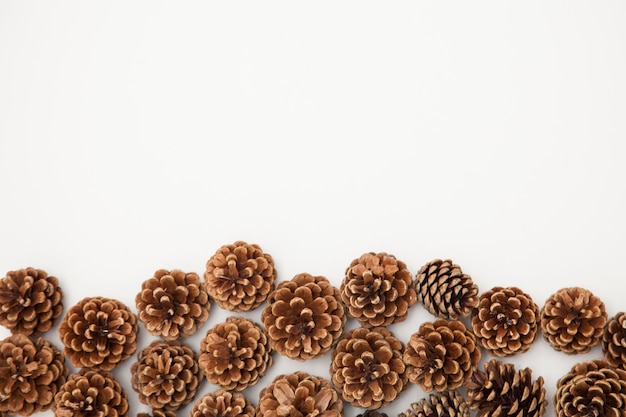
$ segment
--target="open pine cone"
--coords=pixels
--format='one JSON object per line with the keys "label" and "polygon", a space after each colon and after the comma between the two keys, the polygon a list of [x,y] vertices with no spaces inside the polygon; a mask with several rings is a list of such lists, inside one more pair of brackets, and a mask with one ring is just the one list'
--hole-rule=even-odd
{"label": "open pine cone", "polygon": [[51,328],[62,313],[63,307],[62,302],[63,294],[56,277],[48,276],[46,272],[39,269],[27,268],[8,272],[5,277],[0,280],[0,325],[6,327],[14,334],[19,333],[28,336],[35,336],[47,331]]}
{"label": "open pine cone", "polygon": [[78,373],[70,375],[69,379],[55,396],[55,417],[128,417],[128,396],[118,381],[110,372],[83,369]]}
{"label": "open pine cone", "polygon": [[626,312],[619,312],[609,320],[604,330],[602,341],[602,347],[603,353],[608,363],[612,366],[626,369]]}
{"label": "open pine cone", "polygon": [[359,417],[387,417],[389,416],[385,413],[381,413],[376,410],[367,410],[363,413],[356,416]]}
{"label": "open pine cone", "polygon": [[465,400],[457,390],[445,391],[430,395],[428,399],[424,398],[416,402],[411,404],[411,409],[406,410],[404,413],[400,413],[397,417],[470,417],[470,408]]}
{"label": "open pine cone", "polygon": [[264,326],[267,330],[272,348],[281,354],[296,360],[305,360],[320,357],[330,350],[342,334],[346,322],[346,318],[338,289],[332,286],[325,277],[302,273],[294,277],[291,281],[281,282],[268,299],[268,303],[262,314],[262,319]]}
{"label": "open pine cone", "polygon": [[188,417],[255,417],[255,409],[251,402],[242,394],[237,392],[231,392],[221,389],[212,393],[206,394],[195,402]]}
{"label": "open pine cone", "polygon": [[137,413],[137,417],[177,417],[176,413],[173,411],[168,411],[161,409],[154,409],[153,408],[152,413]]}

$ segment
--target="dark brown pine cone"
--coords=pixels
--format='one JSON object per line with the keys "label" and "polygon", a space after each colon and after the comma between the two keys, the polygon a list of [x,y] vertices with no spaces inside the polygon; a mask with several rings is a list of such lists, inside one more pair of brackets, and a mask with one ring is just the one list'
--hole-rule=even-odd
{"label": "dark brown pine cone", "polygon": [[41,337],[34,341],[21,334],[15,334],[6,338],[0,342],[0,413],[6,413],[28,416],[36,412],[48,410],[52,407],[55,394],[66,381],[69,371],[65,364],[62,352],[49,342]]}
{"label": "dark brown pine cone", "polygon": [[199,360],[200,367],[210,382],[228,390],[235,390],[239,391],[257,383],[260,378],[264,375],[273,361],[272,352],[267,335],[263,329],[252,321],[242,317],[231,317],[224,322],[218,324],[209,330],[201,342],[201,352]]}
{"label": "dark brown pine cone", "polygon": [[417,300],[415,291],[413,287],[412,276],[405,263],[386,253],[371,253],[363,254],[359,259],[354,259],[346,270],[340,289],[342,301],[347,305],[349,315],[357,319],[363,327],[369,327],[386,326],[392,323],[404,321],[407,315],[407,311]]}
{"label": "dark brown pine cone", "polygon": [[456,319],[469,316],[471,312],[478,304],[478,288],[473,282],[470,276],[462,272],[461,268],[450,260],[436,259],[421,267],[416,275],[415,286],[417,294],[417,298],[431,314],[441,318]]}
{"label": "dark brown pine cone", "polygon": [[142,283],[141,292],[137,294],[135,300],[139,318],[152,335],[159,336],[166,340],[172,340],[193,335],[196,331],[209,318],[210,301],[205,288],[197,274],[193,273],[185,273],[179,270],[170,271],[162,269],[155,272],[154,276]]}
{"label": "dark brown pine cone", "polygon": [[472,314],[472,329],[479,343],[491,354],[501,357],[526,352],[538,336],[540,310],[530,296],[517,287],[495,287],[481,295],[479,304]]}
{"label": "dark brown pine cone", "polygon": [[50,276],[43,270],[30,268],[7,272],[6,277],[0,280],[0,324],[10,330],[13,334],[17,333],[35,336],[47,331],[51,328],[62,313],[63,307],[62,302],[63,294],[56,277]]}
{"label": "dark brown pine cone", "polygon": [[363,413],[356,416],[359,417],[387,417],[389,416],[385,413],[381,413],[375,410],[367,410]]}
{"label": "dark brown pine cone", "polygon": [[125,304],[117,300],[103,297],[86,297],[68,310],[60,324],[59,331],[60,339],[64,343],[66,356],[70,359],[74,366],[103,370],[111,370],[134,353],[137,346],[136,341],[138,329],[136,317]]}
{"label": "dark brown pine cone", "polygon": [[325,417],[341,417],[343,406],[341,399],[328,380],[301,371],[289,374],[277,376],[270,385],[261,390],[258,405],[256,412],[257,417],[308,417],[312,416]]}
{"label": "dark brown pine cone", "polygon": [[116,378],[110,372],[83,369],[78,373],[70,375],[69,379],[55,396],[55,417],[128,417],[128,399],[126,393]]}
{"label": "dark brown pine cone", "polygon": [[626,369],[626,312],[619,312],[609,320],[603,332],[602,345],[603,353],[608,363],[612,366]]}
{"label": "dark brown pine cone", "polygon": [[398,417],[470,417],[470,408],[465,400],[457,390],[445,391],[430,395],[428,399],[424,398],[417,402],[411,404],[411,409],[399,414]]}
{"label": "dark brown pine cone", "polygon": [[295,276],[291,281],[281,282],[275,291],[270,294],[267,305],[262,314],[262,319],[264,326],[267,330],[272,348],[281,354],[296,360],[305,360],[320,357],[330,350],[338,340],[343,332],[346,320],[339,290],[331,285],[325,277],[304,273]]}
{"label": "dark brown pine cone", "polygon": [[173,411],[169,411],[161,409],[154,409],[153,408],[152,413],[139,413],[138,412],[137,417],[177,417],[176,413]]}
{"label": "dark brown pine cone", "polygon": [[541,312],[541,327],[544,337],[552,346],[555,350],[564,352],[568,354],[585,353],[600,342],[605,324],[608,318],[604,304],[598,297],[592,294],[589,290],[578,287],[560,289],[547,300]]}
{"label": "dark brown pine cone", "polygon": [[410,381],[419,385],[424,392],[453,390],[462,386],[476,369],[481,356],[480,350],[476,345],[475,337],[465,326],[462,322],[457,320],[451,321],[443,319],[438,319],[434,322],[427,322],[422,324],[417,332],[412,335],[403,355],[404,362],[407,366],[407,374]]}
{"label": "dark brown pine cone", "polygon": [[173,411],[190,402],[195,395],[203,376],[198,363],[197,355],[188,345],[175,341],[153,341],[150,345],[139,352],[138,359],[131,367],[131,381],[132,387],[139,395],[139,400],[155,409],[163,409]]}
{"label": "dark brown pine cone", "polygon": [[242,394],[237,392],[231,392],[221,389],[211,393],[207,394],[196,401],[188,417],[255,417],[255,409],[251,402]]}
{"label": "dark brown pine cone", "polygon": [[390,331],[385,328],[381,327],[372,329],[364,328],[358,328],[344,334],[333,351],[330,373],[333,384],[341,394],[344,400],[362,408],[378,409],[394,400],[404,389],[408,381],[405,364],[402,359],[404,346]]}

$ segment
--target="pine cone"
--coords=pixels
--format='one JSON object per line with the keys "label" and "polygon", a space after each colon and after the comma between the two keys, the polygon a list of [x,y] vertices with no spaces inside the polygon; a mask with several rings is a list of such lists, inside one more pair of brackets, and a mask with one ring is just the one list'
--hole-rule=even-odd
{"label": "pine cone", "polygon": [[196,354],[188,345],[175,341],[153,341],[149,346],[141,350],[138,356],[138,361],[131,366],[131,379],[132,387],[139,395],[139,400],[155,409],[163,409],[173,411],[191,402],[203,377]]}
{"label": "pine cone", "polygon": [[496,356],[508,356],[527,351],[538,336],[539,309],[530,296],[517,287],[495,287],[480,296],[478,308],[472,313],[472,329],[478,341],[487,351]]}
{"label": "pine cone", "polygon": [[307,417],[311,416],[326,417],[341,417],[343,406],[341,399],[328,380],[302,372],[277,376],[270,385],[260,391],[259,402],[256,412],[258,417]]}
{"label": "pine cone", "polygon": [[55,394],[66,381],[69,371],[65,364],[62,352],[49,342],[41,337],[34,341],[22,334],[15,334],[6,338],[0,342],[0,413],[18,414],[28,416],[36,412],[48,410],[52,407]]}
{"label": "pine cone", "polygon": [[398,417],[470,417],[470,408],[465,400],[457,390],[445,391],[430,395],[428,400],[424,398],[417,402],[411,404],[411,409],[399,414]]}
{"label": "pine cone", "polygon": [[262,314],[262,319],[264,326],[267,330],[272,348],[281,354],[300,361],[320,357],[330,350],[342,334],[346,322],[346,318],[338,289],[332,286],[325,277],[304,273],[295,276],[291,281],[281,282],[275,291],[270,294],[267,305]]}
{"label": "pine cone", "polygon": [[143,282],[141,292],[137,294],[135,300],[139,318],[152,335],[159,336],[166,340],[172,340],[193,335],[197,330],[209,317],[210,302],[208,295],[197,274],[193,273],[185,273],[179,270],[170,271],[162,269],[155,272],[153,277]]}
{"label": "pine cone", "polygon": [[201,342],[201,351],[199,362],[201,368],[209,381],[226,389],[240,391],[257,383],[260,378],[264,375],[273,361],[271,354],[272,352],[267,335],[264,330],[252,321],[242,317],[231,317],[224,322],[216,325],[209,330]]}
{"label": "pine cone", "polygon": [[620,312],[608,321],[603,333],[602,346],[603,353],[608,363],[612,366],[626,369],[626,312]]}
{"label": "pine cone", "polygon": [[407,367],[407,374],[410,381],[419,385],[426,393],[434,390],[439,392],[459,388],[468,380],[477,367],[481,356],[480,350],[476,345],[476,339],[460,320],[448,321],[444,319],[438,319],[434,322],[427,322],[422,324],[417,332],[412,335],[403,355],[403,359]]}
{"label": "pine cone", "polygon": [[65,353],[75,367],[83,367],[101,370],[110,370],[129,357],[136,351],[136,340],[138,329],[136,317],[127,306],[117,300],[101,297],[86,297],[68,310],[59,327],[59,335],[65,347]]}
{"label": "pine cone", "polygon": [[126,393],[116,378],[110,372],[83,369],[78,373],[72,374],[69,379],[55,396],[55,417],[128,417],[128,399]]}
{"label": "pine cone", "polygon": [[473,282],[470,276],[462,272],[461,268],[450,260],[436,259],[421,267],[416,275],[415,286],[417,294],[417,298],[431,314],[441,318],[456,319],[469,316],[471,312],[478,304],[478,288]]}
{"label": "pine cone", "polygon": [[362,408],[378,409],[394,400],[404,389],[408,381],[405,365],[402,360],[404,345],[386,328],[381,327],[372,329],[364,328],[358,328],[344,334],[333,351],[330,373],[333,384],[341,394],[344,400]]}
{"label": "pine cone", "polygon": [[43,270],[30,268],[7,272],[6,277],[0,280],[0,324],[10,330],[13,334],[17,333],[36,336],[49,330],[54,324],[62,312],[63,308],[62,302],[63,294],[56,277],[50,276]]}
{"label": "pine cone", "polygon": [[342,300],[348,308],[349,315],[357,319],[363,327],[371,327],[386,326],[392,323],[404,321],[407,315],[407,311],[417,300],[412,281],[412,276],[405,263],[386,253],[375,253],[371,252],[363,255],[359,259],[354,259],[346,270],[344,279],[340,289]]}
{"label": "pine cone", "polygon": [[255,409],[251,402],[242,394],[237,392],[231,392],[220,389],[216,391],[205,395],[196,401],[188,417],[255,417]]}
{"label": "pine cone", "polygon": [[176,413],[173,411],[168,411],[161,409],[153,409],[151,414],[149,413],[139,413],[138,412],[137,417],[177,417]]}
{"label": "pine cone", "polygon": [[367,410],[363,413],[356,416],[359,417],[387,417],[389,416],[385,413],[381,413],[375,410]]}
{"label": "pine cone", "polygon": [[547,300],[541,312],[541,327],[544,337],[552,346],[555,350],[564,352],[568,354],[585,353],[600,342],[608,316],[603,302],[588,290],[578,287],[560,289]]}
{"label": "pine cone", "polygon": [[505,364],[497,360],[493,359],[484,364],[485,371],[475,371],[467,385],[467,401],[471,409],[479,409],[478,417],[541,417],[545,412],[547,401],[545,397],[546,391],[543,385],[543,378],[539,376],[537,380],[532,381],[532,371],[528,368],[516,371],[514,364]]}

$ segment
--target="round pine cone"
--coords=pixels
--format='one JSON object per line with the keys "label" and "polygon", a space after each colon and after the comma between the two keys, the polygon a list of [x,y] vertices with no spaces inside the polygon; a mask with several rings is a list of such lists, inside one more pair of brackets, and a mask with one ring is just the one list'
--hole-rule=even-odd
{"label": "round pine cone", "polygon": [[41,337],[34,341],[21,334],[15,334],[6,338],[0,342],[0,413],[18,414],[28,416],[36,412],[48,410],[52,407],[55,394],[66,381],[69,371],[65,364],[62,352],[49,342]]}
{"label": "round pine cone", "polygon": [[295,276],[291,281],[281,282],[275,291],[270,294],[267,305],[262,314],[262,319],[264,326],[267,330],[272,348],[281,354],[296,360],[305,360],[320,357],[330,350],[342,334],[346,322],[346,318],[338,289],[332,286],[325,277],[304,273]]}
{"label": "round pine cone", "polygon": [[602,341],[602,349],[607,362],[612,366],[626,369],[626,312],[619,312],[609,320],[604,330]]}
{"label": "round pine cone", "polygon": [[445,391],[430,395],[428,399],[424,398],[417,402],[411,404],[411,409],[399,414],[398,417],[470,417],[470,408],[465,400],[457,390]]}
{"label": "round pine cone", "polygon": [[552,346],[555,350],[564,352],[568,354],[585,353],[600,342],[608,316],[603,302],[588,290],[579,287],[563,288],[548,298],[541,312],[541,327],[544,337]]}
{"label": "round pine cone", "polygon": [[367,410],[363,413],[356,416],[359,417],[387,417],[389,416],[385,413],[381,413],[375,410]]}
{"label": "round pine cone", "polygon": [[163,409],[173,411],[191,402],[203,377],[196,354],[188,345],[175,341],[153,341],[150,345],[139,352],[138,359],[131,367],[131,381],[132,387],[139,395],[139,400],[155,409]]}
{"label": "round pine cone", "polygon": [[129,357],[136,351],[136,341],[138,330],[136,317],[125,304],[117,300],[101,297],[86,297],[68,310],[59,327],[59,335],[65,347],[65,354],[70,359],[74,366],[103,370],[110,370]]}
{"label": "round pine cone", "polygon": [[371,253],[363,254],[359,259],[354,259],[346,270],[340,289],[342,301],[347,305],[349,315],[357,319],[363,327],[370,327],[386,326],[393,323],[404,321],[407,315],[407,311],[417,300],[412,281],[412,276],[405,263],[386,253]]}
{"label": "round pine cone", "polygon": [[312,416],[327,417],[341,417],[343,406],[341,399],[328,380],[301,371],[289,374],[277,376],[271,384],[260,391],[259,402],[256,412],[258,417],[308,417]]}
{"label": "round pine cone", "polygon": [[195,402],[188,417],[255,417],[255,409],[251,402],[242,394],[237,392],[231,392],[221,389],[212,393],[206,394]]}
{"label": "round pine cone", "polygon": [[539,309],[530,296],[517,287],[495,287],[481,295],[479,304],[472,314],[472,329],[480,344],[493,355],[503,357],[527,351],[538,336],[539,320],[540,313]]}
{"label": "round pine cone", "polygon": [[10,330],[13,334],[18,333],[28,336],[35,336],[47,331],[51,328],[62,313],[63,307],[62,302],[63,294],[56,277],[50,276],[43,270],[30,268],[7,272],[6,277],[0,280],[0,324]]}
{"label": "round pine cone", "polygon": [[417,332],[412,335],[403,355],[404,362],[407,366],[407,374],[410,381],[419,385],[424,392],[453,390],[462,386],[476,369],[481,356],[480,350],[476,345],[475,337],[460,320],[448,321],[444,319],[438,319],[434,322],[427,322],[422,324]]}
{"label": "round pine cone", "polygon": [[176,413],[173,411],[168,411],[161,409],[153,409],[151,414],[149,413],[139,413],[138,412],[137,417],[177,417]]}
{"label": "round pine cone", "polygon": [[383,327],[371,329],[365,328],[358,328],[344,334],[333,351],[330,373],[333,384],[341,394],[344,400],[362,408],[378,409],[394,400],[404,389],[408,381],[405,364],[402,359],[404,346],[391,332]]}
{"label": "round pine cone", "polygon": [[228,317],[226,321],[218,324],[208,331],[206,335],[201,341],[201,352],[199,360],[200,367],[211,383],[218,385],[225,389],[241,391],[249,386],[256,384],[265,373],[273,361],[271,354],[272,352],[267,335],[263,329],[252,321],[242,317]]}
{"label": "round pine cone", "polygon": [[128,399],[126,393],[116,378],[110,372],[83,369],[78,373],[72,374],[68,380],[61,388],[55,397],[55,417],[128,417]]}
{"label": "round pine cone", "polygon": [[170,271],[162,269],[155,272],[154,276],[142,283],[141,292],[137,294],[135,300],[139,318],[152,335],[159,336],[166,340],[172,340],[193,335],[196,331],[209,317],[210,302],[208,295],[197,274],[193,273],[185,273],[179,270]]}

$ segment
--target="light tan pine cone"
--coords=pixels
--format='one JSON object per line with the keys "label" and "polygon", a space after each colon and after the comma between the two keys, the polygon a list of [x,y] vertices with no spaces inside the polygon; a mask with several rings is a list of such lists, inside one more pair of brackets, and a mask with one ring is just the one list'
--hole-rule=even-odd
{"label": "light tan pine cone", "polygon": [[186,273],[180,270],[169,271],[161,268],[155,272],[154,276],[142,283],[141,291],[136,296],[135,300],[139,318],[150,334],[161,337],[166,340],[173,340],[193,335],[196,331],[209,318],[210,303],[208,294],[198,275],[194,273]]}
{"label": "light tan pine cone", "polygon": [[609,320],[604,330],[602,340],[602,348],[604,356],[610,365],[615,367],[619,367],[626,369],[626,312],[619,312]]}
{"label": "light tan pine cone", "polygon": [[136,317],[125,304],[117,300],[103,297],[86,297],[68,310],[59,327],[60,338],[65,347],[65,354],[70,359],[74,366],[103,370],[110,370],[129,357],[136,351],[138,327]]}
{"label": "light tan pine cone", "polygon": [[110,372],[99,370],[83,369],[79,372],[71,375],[55,397],[55,417],[128,417],[128,399],[126,393],[116,378]]}
{"label": "light tan pine cone", "polygon": [[578,287],[562,288],[548,298],[541,312],[541,328],[545,339],[551,344],[554,349],[568,354],[585,353],[600,342],[605,324],[608,318],[604,304],[598,297],[592,294],[589,290]]}
{"label": "light tan pine cone", "polygon": [[255,409],[251,402],[242,394],[237,392],[231,392],[221,389],[211,393],[207,394],[196,401],[188,417],[255,417]]}
{"label": "light tan pine cone", "polygon": [[137,413],[137,417],[177,417],[177,414],[173,411],[169,411],[161,409],[153,409],[151,413],[144,413],[146,412]]}
{"label": "light tan pine cone", "polygon": [[62,303],[63,293],[56,277],[50,276],[43,270],[30,268],[13,271],[9,271],[4,278],[0,280],[0,325],[6,327],[14,334],[19,333],[28,336],[36,336],[47,331],[51,328],[62,313],[63,307]]}
{"label": "light tan pine cone", "polygon": [[268,298],[268,303],[262,314],[262,321],[268,333],[271,347],[277,352],[290,358],[302,361],[322,356],[332,348],[343,332],[346,321],[346,316],[339,292],[324,276],[313,276],[306,273],[297,275],[290,281],[281,282]]}
{"label": "light tan pine cone", "polygon": [[398,417],[470,417],[470,409],[468,404],[458,391],[454,390],[450,391],[445,391],[430,395],[428,399],[424,398],[416,402],[411,404],[411,408],[398,415]]}
{"label": "light tan pine cone", "polygon": [[422,323],[417,333],[412,334],[403,354],[403,359],[407,367],[407,374],[410,381],[419,385],[424,392],[438,391],[438,392],[460,388],[477,368],[481,355],[474,336],[460,320],[449,321],[444,319],[438,319],[433,322]]}
{"label": "light tan pine cone", "polygon": [[34,341],[21,334],[15,334],[6,338],[0,342],[0,413],[7,413],[28,416],[36,412],[48,410],[53,406],[54,396],[66,381],[69,371],[65,363],[63,353],[49,342],[40,337]]}

